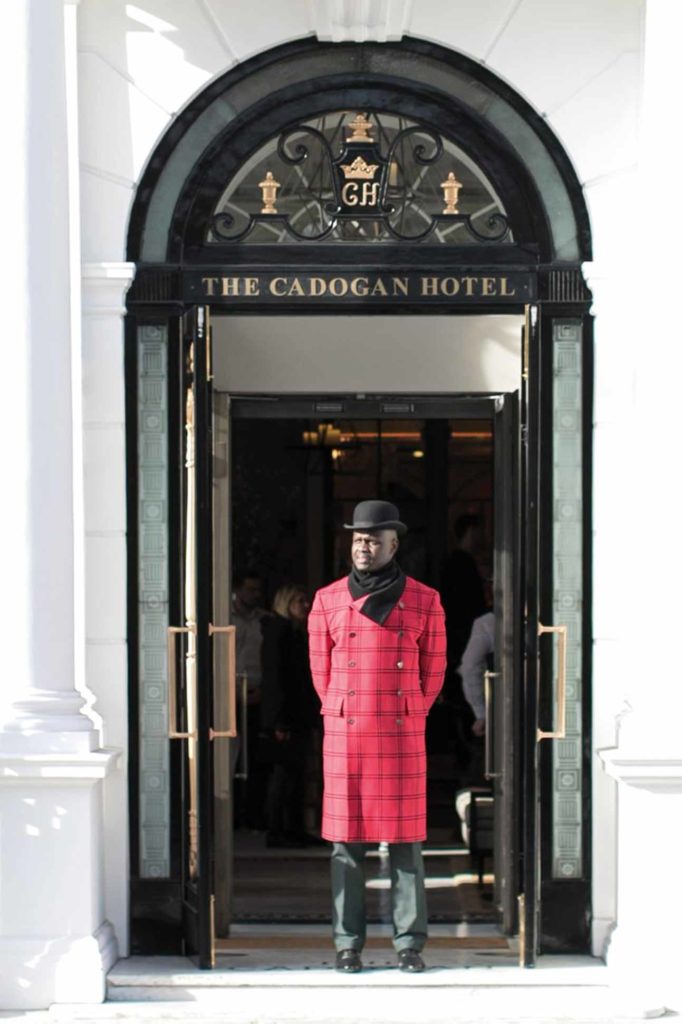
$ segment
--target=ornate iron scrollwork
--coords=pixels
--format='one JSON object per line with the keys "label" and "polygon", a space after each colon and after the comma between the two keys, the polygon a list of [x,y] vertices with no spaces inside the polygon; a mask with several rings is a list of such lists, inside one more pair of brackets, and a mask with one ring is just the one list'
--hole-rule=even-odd
{"label": "ornate iron scrollwork", "polygon": [[264,200],[261,212],[250,214],[244,227],[236,228],[237,218],[226,209],[217,212],[210,221],[214,239],[219,242],[239,243],[247,238],[258,225],[276,226],[287,236],[299,242],[320,242],[327,238],[347,221],[355,225],[372,221],[391,238],[399,242],[422,242],[438,229],[461,225],[474,241],[485,243],[500,243],[510,234],[506,215],[498,210],[491,212],[459,213],[456,200],[461,184],[451,170],[448,180],[442,183],[445,204],[443,212],[419,211],[428,220],[422,230],[405,230],[403,223],[415,198],[414,190],[408,182],[400,186],[396,181],[399,157],[409,145],[411,162],[420,169],[435,166],[444,156],[443,140],[428,128],[412,125],[399,131],[384,151],[372,135],[375,127],[364,114],[358,114],[347,128],[350,134],[337,155],[324,133],[309,125],[296,126],[285,131],[278,140],[276,152],[283,165],[298,168],[313,163],[311,153],[315,147],[318,164],[313,176],[318,180],[319,195],[307,197],[315,209],[314,229],[299,231],[290,213],[281,213],[274,205],[274,197],[280,185],[269,170],[260,184]]}

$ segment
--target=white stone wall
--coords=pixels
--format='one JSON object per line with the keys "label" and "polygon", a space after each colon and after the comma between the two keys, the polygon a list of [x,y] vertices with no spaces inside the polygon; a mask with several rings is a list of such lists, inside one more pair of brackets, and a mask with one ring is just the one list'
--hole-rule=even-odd
{"label": "white stone wall", "polygon": [[[641,89],[643,0],[428,0],[369,3],[365,21],[355,22],[351,3],[252,0],[246,5],[216,0],[141,0],[133,6],[121,0],[82,0],[79,10],[79,83],[83,262],[87,265],[83,343],[86,482],[88,681],[113,743],[124,745],[126,726],[124,575],[122,338],[120,319],[122,288],[128,269],[124,267],[127,220],[136,182],[161,133],[194,94],[230,66],[268,47],[317,32],[324,38],[397,38],[400,31],[458,49],[495,71],[543,114],[564,145],[585,188],[594,235],[594,263],[588,270],[596,311],[594,663],[594,748],[615,744],[617,717],[640,683],[633,672],[627,588],[623,587],[623,551],[632,567],[635,538],[629,500],[634,484],[629,443],[634,434],[635,356],[640,340],[633,327],[631,266],[638,208],[647,197],[638,190],[638,113]],[[594,846],[594,950],[599,954],[616,917],[616,843],[615,786],[595,756],[593,788]],[[126,804],[123,786],[111,793],[106,826],[118,837],[109,861],[109,917],[116,916],[119,938],[125,951]],[[112,291],[94,316],[91,309],[103,295],[99,281]]]}
{"label": "white stone wall", "polygon": [[6,335],[13,353],[6,391],[5,486],[2,505],[3,585],[0,602],[6,632],[0,684],[0,1007],[40,1009],[53,1001],[102,1000],[106,973],[118,956],[115,935],[104,909],[103,803],[106,780],[115,770],[116,752],[101,749],[101,733],[89,708],[83,668],[84,603],[80,400],[73,393],[80,388],[79,329],[79,287],[77,175],[75,119],[75,8],[61,0],[47,0],[38,7],[29,0],[18,0],[4,9],[0,63],[5,110],[5,145],[12,157],[8,183],[7,228],[12,254],[2,275],[9,302]]}

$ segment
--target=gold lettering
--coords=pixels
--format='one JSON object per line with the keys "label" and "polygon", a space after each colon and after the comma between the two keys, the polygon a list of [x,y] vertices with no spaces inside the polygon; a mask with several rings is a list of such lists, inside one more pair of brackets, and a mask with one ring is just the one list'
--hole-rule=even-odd
{"label": "gold lettering", "polygon": [[496,287],[496,279],[492,277],[482,277],[482,296],[493,296],[497,294]]}
{"label": "gold lettering", "polygon": [[351,279],[350,286],[351,293],[356,296],[363,297],[368,296],[369,284],[367,277],[359,277]]}
{"label": "gold lettering", "polygon": [[446,277],[440,281],[440,290],[444,296],[451,297],[457,294],[460,289],[460,282],[458,278],[454,277]]}
{"label": "gold lettering", "polygon": [[359,201],[357,195],[358,187],[357,182],[348,182],[343,186],[342,193],[342,201],[345,205],[352,206],[357,205]]}
{"label": "gold lettering", "polygon": [[327,285],[323,278],[314,277],[310,279],[309,286],[309,296],[316,297],[323,295],[326,291]]}
{"label": "gold lettering", "polygon": [[379,183],[377,182],[372,183],[365,181],[362,186],[360,206],[373,206],[377,204],[379,188]]}
{"label": "gold lettering", "polygon": [[239,289],[240,277],[222,277],[221,282],[222,286],[221,293],[223,297],[238,296],[239,294]]}
{"label": "gold lettering", "polygon": [[205,293],[206,297],[212,297],[215,295],[214,286],[219,281],[219,277],[203,277],[201,280],[205,287]]}
{"label": "gold lettering", "polygon": [[501,283],[500,296],[512,296],[516,295],[516,290],[514,287],[511,291],[507,290],[508,278],[504,276],[500,278]]}
{"label": "gold lettering", "polygon": [[337,277],[330,280],[328,287],[331,294],[336,297],[341,297],[346,295],[348,291],[348,281],[344,278]]}
{"label": "gold lettering", "polygon": [[399,293],[406,297],[408,296],[408,277],[399,278],[393,277],[392,282],[393,287],[392,294],[395,298]]}
{"label": "gold lettering", "polygon": [[387,297],[388,292],[380,276],[376,281],[372,288],[371,293],[372,296],[378,296]]}
{"label": "gold lettering", "polygon": [[287,294],[290,296],[294,295],[297,296],[304,296],[305,292],[303,287],[298,277],[295,277],[292,282]]}
{"label": "gold lettering", "polygon": [[466,288],[466,295],[470,297],[474,294],[474,286],[478,281],[477,277],[466,276],[461,279],[465,284]]}
{"label": "gold lettering", "polygon": [[244,296],[260,296],[259,278],[255,277],[248,277],[244,279]]}
{"label": "gold lettering", "polygon": [[421,296],[434,296],[438,294],[438,279],[435,277],[421,277]]}
{"label": "gold lettering", "polygon": [[[271,294],[275,296],[282,297],[287,294],[287,278],[283,277],[275,277],[270,283],[269,289]],[[284,285],[281,291],[280,289],[280,284]]]}

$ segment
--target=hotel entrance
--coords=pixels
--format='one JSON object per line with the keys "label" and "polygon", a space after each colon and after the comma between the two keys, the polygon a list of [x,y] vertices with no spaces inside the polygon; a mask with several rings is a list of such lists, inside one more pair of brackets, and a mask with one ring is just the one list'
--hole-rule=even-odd
{"label": "hotel entrance", "polygon": [[[515,459],[501,425],[505,398],[414,396],[246,396],[231,399],[231,519],[233,578],[241,583],[248,572],[260,582],[263,606],[287,615],[280,598],[292,584],[302,587],[308,601],[315,590],[349,571],[349,535],[342,524],[350,520],[355,503],[377,493],[397,503],[410,527],[398,554],[404,572],[440,590],[449,625],[449,670],[441,697],[431,712],[427,725],[429,839],[425,848],[431,926],[490,926],[489,932],[502,936],[501,889],[516,891],[508,875],[518,838],[511,835],[494,851],[494,762],[505,758],[501,720],[485,739],[471,732],[475,717],[456,672],[473,619],[493,605],[495,591],[501,608],[505,586],[511,598],[511,580],[495,582],[496,545],[503,533],[505,487],[495,488],[495,473]],[[232,837],[234,868],[232,900],[224,909],[236,945],[245,924],[262,928],[330,923],[329,844],[319,842],[321,799],[320,747],[322,722],[308,671],[299,667],[299,708],[287,712],[299,725],[294,742],[302,744],[299,791],[290,795],[285,813],[258,798],[260,785],[268,798],[279,790],[279,776],[296,777],[296,749],[282,767],[265,730],[253,750],[241,747],[239,765],[250,768],[251,785],[238,770],[232,798],[238,826]],[[371,859],[368,883],[369,917],[373,925],[388,924],[385,867],[378,850]],[[270,670],[278,654],[267,620],[263,626],[261,723],[267,724],[275,679]],[[497,796],[500,839],[503,800],[514,788],[512,776]],[[471,812],[479,814],[472,843],[463,842]],[[492,663],[479,668],[478,712],[484,700],[484,669],[494,669]],[[489,717],[496,715],[496,693],[488,692]],[[297,830],[290,836],[272,830],[293,824]],[[515,754],[506,752],[510,768]]]}
{"label": "hotel entrance", "polygon": [[[585,950],[589,929],[589,820],[584,755],[589,716],[589,433],[592,367],[588,296],[574,258],[557,261],[552,224],[527,169],[474,120],[461,120],[441,99],[392,94],[376,77],[373,109],[350,80],[313,97],[307,92],[236,123],[184,180],[169,222],[165,263],[151,208],[141,207],[131,223],[131,250],[143,254],[129,299],[128,337],[131,696],[131,828],[133,947],[136,952],[179,952],[209,969],[245,927],[327,926],[325,846],[319,843],[319,730],[310,730],[298,810],[310,847],[268,848],[260,829],[248,831],[254,791],[267,801],[269,761],[249,700],[249,681],[237,669],[233,590],[246,571],[254,574],[267,612],[284,585],[298,585],[306,597],[349,569],[342,527],[357,500],[377,496],[397,503],[410,528],[399,555],[406,571],[456,606],[457,582],[451,571],[463,517],[478,524],[476,569],[494,619],[494,643],[483,686],[487,732],[477,743],[459,669],[461,650],[452,645],[443,697],[428,722],[429,888],[433,927],[484,924],[528,967],[540,953]],[[385,884],[379,850],[368,879],[374,921],[381,922]]]}
{"label": "hotel entrance", "polygon": [[[272,833],[271,794],[277,777],[297,769],[278,762],[268,730],[269,668],[279,656],[270,650],[269,619],[281,617],[280,592],[297,585],[309,600],[316,589],[348,573],[348,534],[342,529],[357,502],[375,494],[397,503],[410,528],[400,547],[400,564],[409,575],[440,590],[448,622],[448,669],[444,688],[427,725],[429,841],[425,849],[432,926],[489,926],[481,940],[516,935],[518,915],[520,735],[519,648],[514,576],[517,563],[518,427],[523,317],[509,315],[486,319],[466,318],[291,318],[285,326],[273,317],[213,317],[201,308],[184,340],[193,367],[203,324],[211,368],[208,434],[200,435],[195,389],[187,387],[185,435],[185,578],[196,576],[199,562],[212,564],[212,709],[213,845],[215,950],[235,950],[244,940],[244,926],[255,926],[260,941],[289,927],[330,923],[329,846],[320,839],[322,725],[309,676],[297,682],[299,707],[288,712],[301,723],[298,803],[286,812],[299,825],[290,840]],[[173,735],[186,746],[187,794],[201,792],[200,761],[192,749],[201,698],[194,634],[199,597],[186,587],[184,622],[170,633],[178,707]],[[475,715],[466,699],[458,669],[474,619],[488,610],[495,612],[495,647],[479,679],[478,703],[486,702],[487,734],[477,738],[471,730]],[[260,585],[260,677],[248,678],[234,658],[230,622],[246,578]],[[371,923],[385,925],[387,892],[380,859],[370,857],[369,898]],[[198,452],[208,446],[212,497],[209,519],[193,527],[202,504],[197,487]],[[396,385],[400,376],[420,382],[429,393],[377,392],[379,380]],[[194,830],[190,804],[187,825],[188,859],[198,861],[202,837]],[[418,329],[426,370],[409,349]],[[295,374],[300,393],[283,393],[288,373]],[[387,370],[388,356],[402,350],[401,366]],[[373,339],[374,367],[364,358],[368,336]],[[343,380],[353,391],[333,394],[331,384]],[[279,370],[271,356],[290,348]],[[453,927],[439,937],[458,940]],[[243,616],[235,617],[238,640]],[[459,385],[463,393],[442,393]],[[477,540],[466,550],[469,532]]]}

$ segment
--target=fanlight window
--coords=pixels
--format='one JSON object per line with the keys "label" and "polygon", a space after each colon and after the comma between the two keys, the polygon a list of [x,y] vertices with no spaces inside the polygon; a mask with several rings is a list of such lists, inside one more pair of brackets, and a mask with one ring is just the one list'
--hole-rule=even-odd
{"label": "fanlight window", "polygon": [[209,244],[243,243],[262,244],[301,242],[359,242],[364,243],[423,242],[452,245],[513,242],[504,207],[488,179],[460,147],[423,126],[400,115],[335,111],[305,122],[267,141],[240,169],[223,192],[213,214],[207,240]]}

